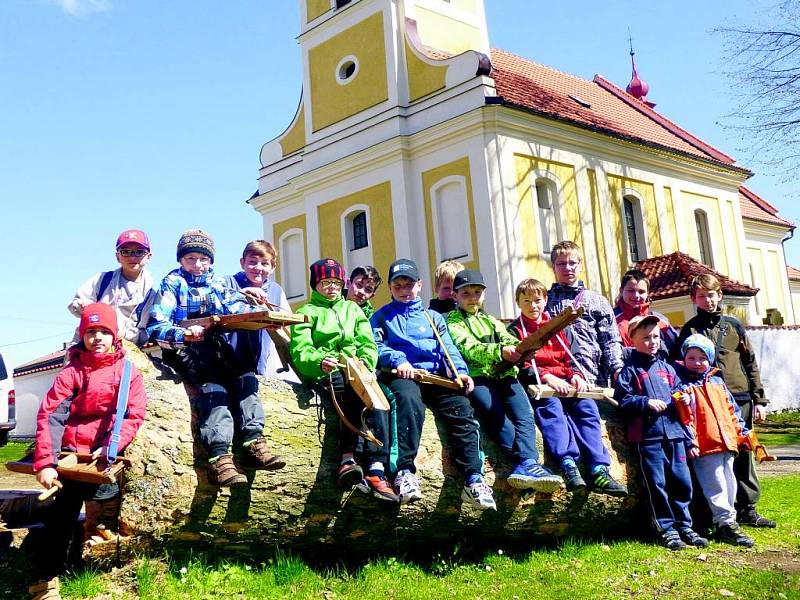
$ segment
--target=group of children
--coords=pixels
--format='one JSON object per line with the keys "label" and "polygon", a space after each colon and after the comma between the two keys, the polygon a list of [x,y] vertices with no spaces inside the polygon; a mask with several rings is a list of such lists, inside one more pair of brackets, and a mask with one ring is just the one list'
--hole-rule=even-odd
{"label": "group of children", "polygon": [[[520,316],[508,326],[482,310],[486,284],[481,273],[449,260],[435,269],[434,296],[427,310],[419,297],[424,286],[415,262],[402,258],[390,264],[387,281],[392,300],[376,311],[370,302],[382,280],[374,266],[359,266],[346,278],[342,265],[329,257],[310,265],[310,301],[298,309],[309,321],[292,326],[288,351],[297,374],[341,410],[339,484],[356,487],[385,501],[407,503],[423,497],[415,466],[427,406],[445,423],[448,450],[465,478],[462,499],[481,510],[495,508],[492,490],[485,480],[479,432],[483,429],[515,463],[507,483],[519,489],[549,493],[563,485],[571,492],[589,490],[614,496],[627,496],[628,490],[612,476],[596,403],[575,394],[614,381],[616,398],[628,425],[629,440],[638,450],[655,525],[667,547],[704,546],[709,542],[694,532],[688,509],[692,494],[690,462],[723,541],[752,546],[737,524],[772,527],[776,524],[755,512],[760,490],[746,436],[754,420],[764,419],[764,399],[755,361],[740,322],[720,313],[720,283],[711,275],[696,277],[690,291],[699,313],[676,334],[664,317],[648,310],[649,283],[643,272],[631,271],[624,276],[615,308],[581,282],[582,256],[577,244],[563,241],[552,248],[551,261],[556,282],[548,289],[536,279],[524,279],[515,290]],[[127,229],[116,241],[117,270],[97,274],[79,288],[68,309],[81,319],[68,362],[39,410],[34,469],[42,486],[54,486],[59,449],[103,455],[113,437],[121,450],[131,441],[143,419],[146,399],[139,374],[126,358],[120,340],[159,343],[164,361],[190,385],[202,443],[209,455],[209,482],[222,486],[247,484],[246,469],[281,469],[286,461],[269,452],[263,433],[265,416],[257,395],[259,375],[274,375],[277,356],[267,331],[222,332],[181,324],[184,320],[264,309],[291,310],[281,287],[271,279],[278,258],[274,246],[260,239],[244,247],[240,272],[225,278],[214,273],[214,240],[204,230],[186,230],[177,243],[177,267],[156,286],[145,267],[152,254],[146,233]],[[389,414],[382,410],[363,411],[363,403],[341,372],[341,356],[356,358],[377,375],[394,407],[397,439],[392,439]],[[66,482],[53,511],[53,532],[76,517],[82,500],[117,492]],[[583,307],[583,316],[535,351],[521,355],[516,345],[567,307]],[[535,444],[536,423],[561,475],[542,465]],[[131,397],[119,427],[111,415],[126,385]],[[46,582],[64,565],[61,549],[43,567]],[[551,387],[556,396],[528,396],[527,387],[541,382]],[[352,423],[363,421],[372,433],[372,441],[361,439]],[[424,382],[425,373],[451,380],[447,387]],[[389,447],[396,447],[396,462],[389,464]],[[234,438],[241,451],[233,456]],[[132,371],[123,382],[122,369]]]}

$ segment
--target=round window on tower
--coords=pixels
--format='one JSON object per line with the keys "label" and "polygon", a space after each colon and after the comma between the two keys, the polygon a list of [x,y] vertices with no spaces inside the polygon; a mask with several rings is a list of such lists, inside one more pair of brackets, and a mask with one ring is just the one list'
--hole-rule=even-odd
{"label": "round window on tower", "polygon": [[336,81],[341,85],[345,85],[349,83],[354,79],[358,72],[358,61],[356,57],[349,54],[340,60],[336,68]]}

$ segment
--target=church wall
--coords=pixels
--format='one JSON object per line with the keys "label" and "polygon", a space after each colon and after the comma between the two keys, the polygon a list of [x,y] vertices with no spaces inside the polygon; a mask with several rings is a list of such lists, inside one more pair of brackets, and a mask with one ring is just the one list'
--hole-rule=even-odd
{"label": "church wall", "polygon": [[[313,47],[308,49],[312,131],[317,131],[389,99],[387,76],[386,49],[384,39],[384,13],[379,11]],[[336,79],[343,62],[349,59],[357,63],[357,68],[351,80],[345,83]]]}
{"label": "church wall", "polygon": [[774,308],[779,310],[786,324],[796,324],[797,314],[792,298],[791,283],[785,275],[786,267],[781,241],[787,232],[786,228],[747,219],[745,223],[746,247],[746,255],[748,274],[753,276],[752,286],[760,288],[751,307],[752,324],[760,324],[767,315],[767,309]]}
{"label": "church wall", "polygon": [[[320,258],[331,257],[343,263],[348,277],[353,268],[361,264],[370,264],[376,267],[383,276],[387,273],[389,264],[396,259],[395,237],[393,227],[386,226],[394,222],[391,198],[391,183],[387,181],[326,202],[317,206],[317,215],[319,226]],[[350,259],[350,249],[347,243],[347,228],[351,225],[347,221],[348,213],[365,211],[367,215],[367,224],[368,246],[358,260]],[[390,300],[386,284],[379,286],[374,303],[377,307]]]}

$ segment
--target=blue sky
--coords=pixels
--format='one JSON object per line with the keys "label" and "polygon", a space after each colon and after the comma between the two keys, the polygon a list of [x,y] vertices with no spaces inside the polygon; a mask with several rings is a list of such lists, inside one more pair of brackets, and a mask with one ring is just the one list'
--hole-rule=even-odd
{"label": "blue sky", "polygon": [[[0,310],[0,352],[14,365],[58,349],[78,322],[65,309],[76,288],[93,273],[115,267],[113,240],[128,226],[147,230],[155,253],[149,267],[158,279],[175,266],[174,246],[182,230],[198,226],[213,233],[217,246],[216,269],[222,273],[235,272],[243,244],[264,234],[259,215],[244,202],[256,188],[259,148],[287,127],[297,107],[301,77],[298,46],[299,10],[296,0],[183,0],[1,0],[0,5],[0,121],[3,130],[0,139],[0,275],[5,284]],[[722,38],[711,33],[714,26],[752,21],[754,12],[770,6],[771,2],[722,1],[646,3],[631,1],[544,3],[527,0],[486,0],[491,45],[588,79],[598,72],[624,88],[630,78],[627,32],[632,32],[640,74],[648,83],[658,110],[706,141],[748,163],[735,136],[717,123],[734,106],[735,97],[723,75]],[[795,185],[758,173],[747,185],[779,207],[784,217],[800,223]],[[800,245],[795,239],[786,244],[789,261],[800,267]]]}

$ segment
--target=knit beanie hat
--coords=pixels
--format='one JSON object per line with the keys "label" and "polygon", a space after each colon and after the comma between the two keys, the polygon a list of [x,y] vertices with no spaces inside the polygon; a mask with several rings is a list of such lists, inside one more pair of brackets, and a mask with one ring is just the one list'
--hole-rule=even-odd
{"label": "knit beanie hat", "polygon": [[210,258],[213,265],[214,257],[214,242],[211,236],[201,229],[191,229],[184,232],[180,238],[177,247],[177,260],[179,261],[185,255],[192,252],[202,253]]}
{"label": "knit beanie hat", "polygon": [[704,352],[710,363],[713,363],[715,359],[715,347],[711,340],[707,337],[701,334],[692,334],[686,338],[681,348],[681,352],[684,357],[690,348],[697,348]]}
{"label": "knit beanie hat", "polygon": [[92,303],[84,308],[80,318],[79,331],[80,336],[82,339],[88,329],[94,327],[100,327],[106,329],[111,332],[115,341],[117,340],[118,330],[116,310],[108,304],[102,303]]}
{"label": "knit beanie hat", "polygon": [[344,282],[345,278],[345,274],[343,266],[335,260],[330,258],[315,261],[310,267],[310,285],[313,290],[319,282],[324,279],[337,279]]}

